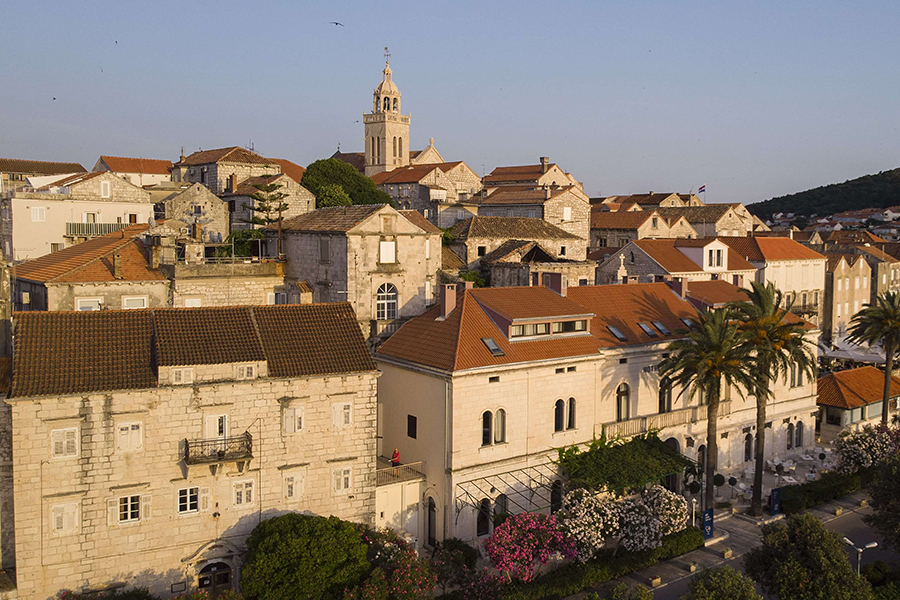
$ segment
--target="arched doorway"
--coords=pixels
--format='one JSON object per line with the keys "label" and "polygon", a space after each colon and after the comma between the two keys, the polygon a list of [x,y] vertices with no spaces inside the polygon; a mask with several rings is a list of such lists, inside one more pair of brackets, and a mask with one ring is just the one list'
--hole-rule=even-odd
{"label": "arched doorway", "polygon": [[750,433],[746,433],[744,440],[744,461],[747,462],[754,460],[754,454],[753,450],[754,442],[753,437]]}
{"label": "arched doorway", "polygon": [[427,504],[427,544],[431,547],[435,547],[436,543],[436,505],[433,498],[429,497]]}
{"label": "arched doorway", "polygon": [[[665,476],[664,483],[664,487],[671,492],[678,493],[678,473],[672,473]],[[680,454],[680,446],[678,440],[674,438],[668,438],[664,443],[675,451],[675,452]]]}
{"label": "arched doorway", "polygon": [[221,562],[217,562],[206,565],[199,573],[198,584],[199,589],[208,593],[210,598],[214,599],[227,590],[232,589],[232,569],[227,563]]}

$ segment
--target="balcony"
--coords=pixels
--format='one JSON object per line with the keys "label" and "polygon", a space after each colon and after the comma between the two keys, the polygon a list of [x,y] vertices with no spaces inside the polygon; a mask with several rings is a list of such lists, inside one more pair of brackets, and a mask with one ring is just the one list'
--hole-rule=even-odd
{"label": "balcony", "polygon": [[819,303],[797,303],[790,308],[790,312],[802,317],[807,316],[814,315],[818,315],[819,311]]}
{"label": "balcony", "polygon": [[252,459],[252,437],[249,431],[237,436],[222,438],[184,440],[184,462],[189,465],[200,464],[209,464]]}
{"label": "balcony", "polygon": [[[645,433],[651,429],[656,430],[661,430],[667,427],[701,422],[706,420],[706,406],[693,406],[674,411],[630,419],[622,421],[603,424],[603,435],[608,438],[617,437],[629,437]],[[721,401],[719,405],[718,418],[730,415],[732,410],[732,401]]]}
{"label": "balcony", "polygon": [[676,410],[648,417],[650,428],[657,429],[690,423],[694,420],[694,406],[682,409]]}
{"label": "balcony", "polygon": [[414,463],[403,464],[396,467],[376,468],[376,486],[381,486],[421,479],[425,479],[423,462],[412,462]]}
{"label": "balcony", "polygon": [[621,437],[629,437],[645,433],[647,432],[648,417],[639,417],[632,419],[604,424],[603,431],[604,436],[608,438]]}
{"label": "balcony", "polygon": [[129,223],[85,223],[67,222],[65,237],[97,237],[118,231],[129,226]]}

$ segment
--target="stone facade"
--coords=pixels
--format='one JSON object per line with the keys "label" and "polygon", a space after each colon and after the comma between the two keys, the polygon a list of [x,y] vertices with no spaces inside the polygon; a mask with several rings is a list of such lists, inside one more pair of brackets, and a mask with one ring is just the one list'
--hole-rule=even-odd
{"label": "stone facade", "polygon": [[698,237],[696,230],[682,217],[671,219],[671,223],[661,217],[655,215],[650,217],[638,227],[629,229],[617,228],[602,228],[590,227],[590,250],[606,247],[622,247],[632,240],[650,238],[687,238],[692,239]]}
{"label": "stone facade", "polygon": [[[272,182],[284,186],[277,191],[288,195],[281,201],[289,206],[282,214],[284,220],[315,210],[316,206],[316,198],[311,192],[287,175],[282,175],[276,179],[272,178]],[[255,214],[251,207],[255,206],[255,200],[249,195],[225,194],[222,199],[227,201],[230,214],[231,230],[260,228],[260,225],[254,225],[251,221]]]}
{"label": "stone facade", "polygon": [[[824,336],[829,341],[844,338],[847,334],[851,319],[870,299],[871,266],[859,256],[848,255],[830,263],[825,274],[824,303],[822,310],[823,319],[821,328]],[[852,265],[848,264],[848,258],[854,261]]]}
{"label": "stone facade", "polygon": [[221,194],[226,191],[230,179],[233,175],[238,183],[250,177],[265,175],[277,174],[281,172],[281,167],[274,161],[270,164],[240,163],[223,161],[200,165],[194,165],[174,168],[172,172],[172,180],[203,184],[215,195]]}
{"label": "stone facade", "polygon": [[[478,216],[519,217],[540,218],[570,233],[586,240],[590,239],[590,202],[588,197],[583,193],[579,187],[572,186],[561,190],[553,190],[547,189],[545,193],[548,198],[526,203],[503,202],[502,204],[491,204],[490,195],[482,199],[482,203],[478,210]],[[498,192],[504,191],[500,187]]]}
{"label": "stone facade", "polygon": [[230,234],[230,218],[228,205],[202,185],[197,183],[186,190],[167,199],[163,203],[163,213],[166,219],[174,219],[187,224],[198,223],[201,227],[201,237],[202,241],[214,243],[223,241]]}
{"label": "stone facade", "polygon": [[171,285],[171,306],[177,307],[257,305],[276,304],[301,304],[300,292],[296,287],[287,285],[284,276],[283,263],[273,262],[263,263],[253,263],[182,265],[175,265]]}
{"label": "stone facade", "polygon": [[571,287],[595,284],[596,272],[597,265],[596,261],[562,261],[554,262],[495,263],[490,266],[490,286],[495,287],[507,287],[537,285],[542,273],[561,273],[567,278],[567,285]]}
{"label": "stone facade", "polygon": [[[511,238],[468,237],[464,239],[458,239],[450,244],[451,249],[458,255],[464,258],[470,268],[477,268],[480,264],[480,257],[497,249]],[[586,259],[588,242],[587,238],[533,239],[528,237],[529,241],[534,241],[555,258],[582,261]]]}
{"label": "stone facade", "polygon": [[[417,181],[392,182],[389,178],[378,187],[390,195],[400,209],[411,209],[419,211],[431,222],[440,227],[449,227],[477,212],[474,206],[469,210],[459,203],[467,203],[475,197],[482,188],[480,177],[462,161],[449,168],[443,169],[449,164],[436,165]],[[460,219],[457,210],[464,210],[465,216]]]}

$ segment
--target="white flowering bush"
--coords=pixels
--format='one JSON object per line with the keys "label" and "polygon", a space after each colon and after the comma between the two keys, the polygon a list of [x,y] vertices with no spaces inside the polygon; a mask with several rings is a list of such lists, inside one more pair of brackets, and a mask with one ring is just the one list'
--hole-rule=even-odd
{"label": "white flowering bush", "polygon": [[883,459],[900,451],[900,429],[879,424],[877,425],[865,425],[857,431],[844,431],[835,442],[834,447],[838,457],[838,470],[844,473],[854,473],[873,466]]}
{"label": "white flowering bush", "polygon": [[603,548],[608,539],[618,536],[620,531],[621,503],[611,498],[604,498],[590,493],[583,489],[575,489],[567,494],[563,501],[563,509],[556,515],[561,528],[576,544],[578,560],[584,562],[595,556],[598,551]]}
{"label": "white flowering bush", "polygon": [[655,485],[642,493],[642,501],[658,520],[661,535],[666,536],[681,531],[687,527],[688,507],[686,498],[670,491],[660,485]]}
{"label": "white flowering bush", "polygon": [[639,500],[631,499],[621,500],[620,533],[620,543],[626,550],[631,551],[649,550],[658,547],[662,544],[662,537],[659,520],[653,513],[648,506]]}

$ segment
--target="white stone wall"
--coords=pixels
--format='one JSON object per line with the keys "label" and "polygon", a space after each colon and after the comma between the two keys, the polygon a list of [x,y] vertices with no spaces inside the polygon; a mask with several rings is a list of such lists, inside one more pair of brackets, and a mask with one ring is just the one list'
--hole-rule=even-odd
{"label": "white stone wall", "polygon": [[[164,279],[152,281],[118,281],[93,283],[63,284],[51,283],[46,285],[48,304],[45,310],[56,311],[77,310],[77,300],[81,298],[86,299],[100,299],[104,309],[123,309],[123,298],[128,297],[141,297],[146,299],[146,308],[164,308],[170,306],[170,298],[169,281]],[[36,306],[31,310],[37,310]]]}
{"label": "white stone wall", "polygon": [[199,184],[194,185],[164,202],[165,219],[175,219],[188,224],[199,223],[201,227],[202,241],[215,243],[224,241],[230,232],[230,217],[227,204],[222,200],[210,192],[208,188]]}
{"label": "white stone wall", "polygon": [[820,296],[820,303],[824,304],[821,309],[823,316],[822,329],[824,334],[830,339],[840,338],[846,336],[851,319],[870,300],[871,268],[867,262],[860,257],[853,266],[849,267],[845,261],[840,262],[833,272],[826,272],[825,281],[824,302]]}

